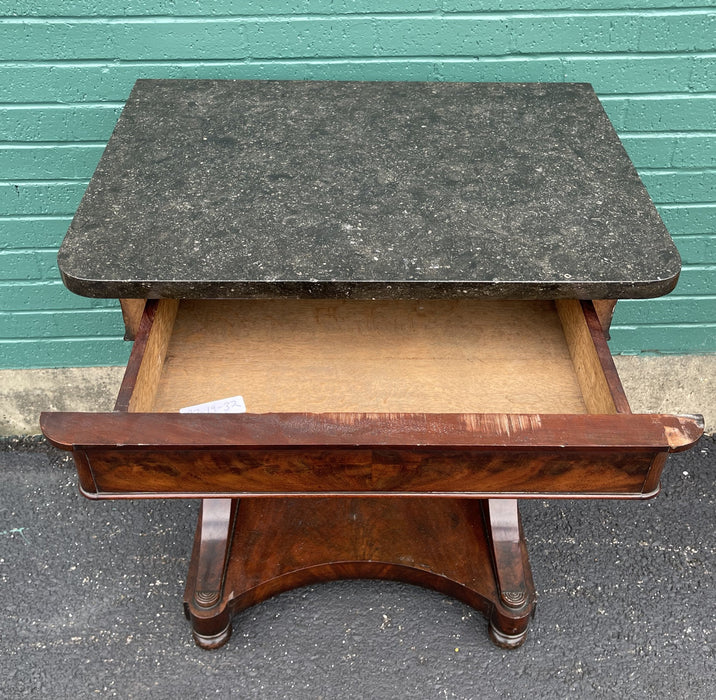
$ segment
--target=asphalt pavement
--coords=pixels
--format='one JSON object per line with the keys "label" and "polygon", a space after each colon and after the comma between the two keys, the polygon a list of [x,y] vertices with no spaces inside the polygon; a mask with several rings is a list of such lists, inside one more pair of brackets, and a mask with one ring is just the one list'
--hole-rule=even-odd
{"label": "asphalt pavement", "polygon": [[443,595],[409,585],[376,581],[348,581],[312,586],[281,594],[234,617],[234,637],[221,649],[207,652],[194,646],[181,602],[198,504],[193,501],[88,501],[78,494],[73,463],[36,437],[0,439],[0,582],[3,600],[0,624],[0,698],[292,698],[650,698],[712,700],[716,695],[716,448],[713,437],[705,437],[692,451],[670,457],[659,497],[649,501],[530,501],[521,506],[539,600],[527,642],[518,650],[504,651],[490,644],[482,615]]}

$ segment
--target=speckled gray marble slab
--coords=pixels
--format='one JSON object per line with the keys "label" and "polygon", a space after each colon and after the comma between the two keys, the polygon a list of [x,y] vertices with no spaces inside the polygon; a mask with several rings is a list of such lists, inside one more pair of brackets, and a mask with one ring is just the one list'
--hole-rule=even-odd
{"label": "speckled gray marble slab", "polygon": [[591,87],[585,84],[534,84],[142,80],[136,84],[57,256],[65,284],[77,294],[106,297],[276,297],[429,298],[452,297],[531,298],[614,298],[659,296],[673,289],[680,269],[679,255]]}

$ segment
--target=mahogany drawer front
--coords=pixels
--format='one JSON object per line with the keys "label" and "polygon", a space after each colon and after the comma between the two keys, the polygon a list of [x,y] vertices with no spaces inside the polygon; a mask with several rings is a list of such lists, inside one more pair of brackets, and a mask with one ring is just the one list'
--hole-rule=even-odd
{"label": "mahogany drawer front", "polygon": [[[43,431],[56,446],[74,451],[84,494],[95,498],[307,494],[467,494],[485,497],[646,497],[656,493],[666,453],[688,447],[702,432],[697,418],[631,415],[593,307],[590,302],[416,301],[382,302],[275,300],[166,302],[147,302],[114,414],[42,414]],[[181,407],[237,395],[245,396],[248,414],[178,414]]]}

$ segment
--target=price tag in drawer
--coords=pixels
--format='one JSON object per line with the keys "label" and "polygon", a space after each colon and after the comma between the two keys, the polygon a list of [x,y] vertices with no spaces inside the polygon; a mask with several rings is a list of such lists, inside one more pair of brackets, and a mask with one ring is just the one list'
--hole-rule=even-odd
{"label": "price tag in drawer", "polygon": [[180,413],[242,413],[246,412],[246,408],[244,400],[242,396],[234,396],[209,402],[186,407],[180,409]]}

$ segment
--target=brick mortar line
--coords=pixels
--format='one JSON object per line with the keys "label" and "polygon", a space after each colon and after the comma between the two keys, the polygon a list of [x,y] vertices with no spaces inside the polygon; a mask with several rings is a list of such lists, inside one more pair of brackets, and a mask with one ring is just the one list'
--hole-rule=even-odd
{"label": "brick mortar line", "polygon": [[668,51],[660,52],[648,51],[616,52],[566,52],[518,53],[473,55],[468,54],[410,55],[376,55],[304,56],[276,57],[268,56],[244,56],[233,59],[219,58],[191,59],[126,59],[116,60],[108,58],[77,59],[79,58],[57,59],[0,60],[0,67],[21,68],[25,67],[40,68],[54,67],[83,68],[91,67],[97,68],[135,67],[139,66],[196,67],[216,65],[238,66],[281,63],[293,64],[302,63],[359,63],[432,62],[454,63],[463,62],[510,62],[544,60],[561,61],[568,59],[579,61],[593,60],[600,61],[623,60],[662,60],[666,58],[716,58],[716,51]]}
{"label": "brick mortar line", "polygon": [[110,15],[106,14],[88,15],[64,15],[0,16],[0,25],[56,24],[61,25],[70,23],[83,24],[103,24],[107,25],[175,23],[180,24],[203,22],[215,23],[233,21],[271,22],[390,19],[426,19],[431,20],[492,19],[499,20],[511,18],[531,19],[542,18],[601,17],[672,17],[710,15],[716,13],[714,7],[697,5],[692,7],[630,8],[578,9],[541,9],[529,11],[523,9],[494,11],[465,11],[431,10],[410,12],[392,11],[301,13],[288,13],[244,14],[236,13],[181,15],[152,14],[142,15]]}

